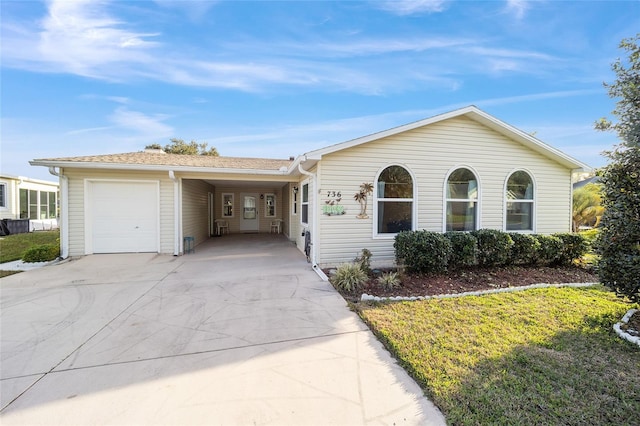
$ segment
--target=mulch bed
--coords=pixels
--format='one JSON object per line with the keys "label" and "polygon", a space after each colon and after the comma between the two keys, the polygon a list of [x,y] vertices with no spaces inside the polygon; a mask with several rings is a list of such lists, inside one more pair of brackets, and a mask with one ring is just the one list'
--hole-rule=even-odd
{"label": "mulch bed", "polygon": [[[358,292],[345,292],[337,289],[347,301],[358,302],[362,293],[377,296],[420,296],[462,293],[472,291],[495,289],[545,283],[553,284],[560,283],[571,283],[598,282],[598,276],[591,271],[577,267],[553,267],[537,266],[533,267],[510,266],[506,267],[478,268],[463,269],[440,274],[405,274],[402,278],[402,284],[392,291],[386,291],[377,283],[376,278],[371,278]],[[330,276],[330,271],[324,272]]]}

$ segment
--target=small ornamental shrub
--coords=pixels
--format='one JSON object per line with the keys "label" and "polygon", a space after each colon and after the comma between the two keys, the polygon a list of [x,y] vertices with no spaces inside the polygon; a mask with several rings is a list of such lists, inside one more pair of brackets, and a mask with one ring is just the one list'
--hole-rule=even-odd
{"label": "small ornamental shrub", "polygon": [[403,265],[411,272],[419,273],[432,272],[441,272],[446,271],[449,258],[451,254],[451,242],[441,233],[419,230],[421,231],[404,231],[397,234],[394,242],[394,246],[397,264]]}
{"label": "small ornamental shrub", "polygon": [[537,253],[540,247],[540,244],[538,240],[535,236],[529,234],[513,233],[509,233],[510,236],[514,244],[511,248],[511,262],[515,264],[521,264],[526,265],[534,263],[537,258]]}
{"label": "small ornamental shrub", "polygon": [[448,232],[443,235],[448,238],[451,243],[452,249],[448,265],[452,267],[474,266],[477,262],[478,249],[476,237],[470,233],[464,232]]}
{"label": "small ornamental shrub", "polygon": [[595,228],[588,230],[584,231],[580,231],[579,234],[584,238],[588,245],[590,249],[594,249],[594,244],[597,238],[599,232],[599,228]]}
{"label": "small ornamental shrub", "polygon": [[60,249],[58,245],[50,244],[44,244],[31,247],[25,251],[22,258],[23,262],[29,263],[38,262],[45,262],[54,260],[60,256]]}
{"label": "small ornamental shrub", "polygon": [[540,235],[534,235],[540,244],[536,263],[544,265],[550,265],[557,264],[562,254],[562,246],[563,244],[561,239],[555,236],[549,235]]}
{"label": "small ornamental shrub", "polygon": [[365,248],[365,249],[362,250],[361,255],[358,256],[354,259],[354,263],[360,266],[360,268],[366,273],[364,274],[370,275],[371,273],[371,266],[370,261],[372,254],[369,250]]}
{"label": "small ornamental shrub", "polygon": [[568,265],[572,264],[574,260],[579,260],[587,253],[589,248],[586,239],[581,235],[577,233],[558,233],[553,235],[561,239],[562,243],[562,250],[557,263],[563,265]]}
{"label": "small ornamental shrub", "polygon": [[510,259],[510,252],[513,241],[508,233],[496,230],[488,229],[481,229],[470,233],[477,238],[478,250],[478,263],[482,266],[497,266],[506,265]]}
{"label": "small ornamental shrub", "polygon": [[344,263],[337,268],[335,274],[330,279],[331,283],[341,290],[348,292],[356,291],[367,281],[368,277],[358,264]]}
{"label": "small ornamental shrub", "polygon": [[386,272],[376,279],[378,283],[384,290],[390,291],[400,286],[401,282],[399,274],[396,272]]}

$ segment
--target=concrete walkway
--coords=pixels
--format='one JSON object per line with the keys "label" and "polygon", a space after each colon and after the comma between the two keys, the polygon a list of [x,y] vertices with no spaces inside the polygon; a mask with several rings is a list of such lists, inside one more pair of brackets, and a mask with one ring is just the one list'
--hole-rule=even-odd
{"label": "concrete walkway", "polygon": [[334,424],[338,425],[383,424],[444,425],[441,413],[422,394],[420,389],[394,361],[334,289],[312,271],[302,254],[282,236],[249,235],[217,237],[197,247],[195,254],[178,257],[149,254],[93,255],[3,278],[0,285],[0,332],[1,338],[0,423],[4,425],[24,424],[202,424],[239,425]]}

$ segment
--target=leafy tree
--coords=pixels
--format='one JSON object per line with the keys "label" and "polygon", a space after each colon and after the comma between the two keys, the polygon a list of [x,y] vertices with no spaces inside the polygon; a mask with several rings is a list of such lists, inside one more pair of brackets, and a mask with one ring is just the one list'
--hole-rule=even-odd
{"label": "leafy tree", "polygon": [[615,82],[605,85],[611,98],[617,99],[616,107],[613,113],[617,118],[616,123],[603,118],[596,123],[596,129],[615,131],[622,142],[605,154],[611,161],[601,171],[603,190],[603,204],[605,208],[601,223],[601,230],[597,243],[597,249],[601,256],[599,267],[599,275],[602,283],[612,288],[620,295],[625,295],[635,301],[640,301],[640,44],[640,33],[634,37],[622,40],[619,46],[629,55],[623,60],[619,59],[611,66],[617,77]]}
{"label": "leafy tree", "polygon": [[163,149],[166,153],[186,155],[196,155],[219,156],[218,150],[214,147],[208,148],[208,143],[198,143],[194,141],[187,143],[184,140],[176,138],[170,138],[171,143],[162,147],[158,144],[152,144],[145,147],[147,149]]}
{"label": "leafy tree", "polygon": [[589,226],[594,227],[598,226],[605,208],[601,205],[601,186],[598,184],[590,183],[573,191],[573,230],[577,232],[581,226]]}

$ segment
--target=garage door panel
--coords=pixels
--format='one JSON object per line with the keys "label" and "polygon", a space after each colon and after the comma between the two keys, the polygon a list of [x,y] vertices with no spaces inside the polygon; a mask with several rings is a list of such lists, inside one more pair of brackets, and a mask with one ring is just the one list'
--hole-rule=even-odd
{"label": "garage door panel", "polygon": [[158,182],[99,181],[90,183],[90,218],[89,223],[93,253],[140,252],[158,252],[158,215],[159,207]]}

